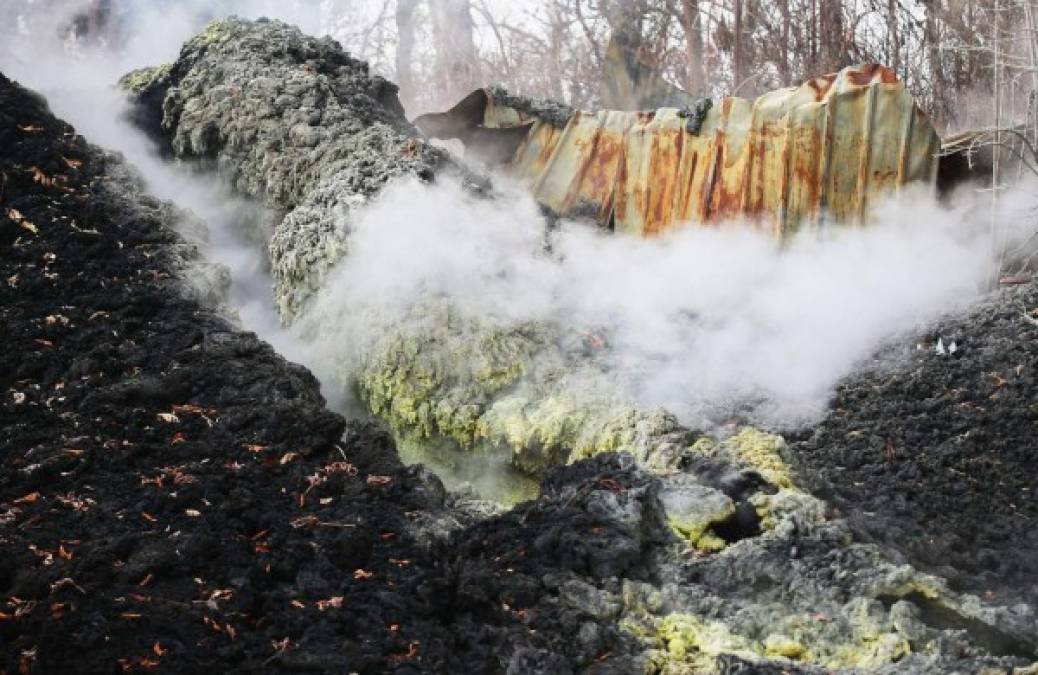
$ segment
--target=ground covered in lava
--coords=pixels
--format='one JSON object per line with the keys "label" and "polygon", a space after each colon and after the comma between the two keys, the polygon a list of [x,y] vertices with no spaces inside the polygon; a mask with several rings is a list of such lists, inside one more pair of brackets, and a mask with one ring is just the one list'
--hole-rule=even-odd
{"label": "ground covered in lava", "polygon": [[[882,672],[976,672],[981,664],[1006,672],[1035,658],[1032,615],[971,604],[932,578],[883,560],[886,550],[950,578],[967,590],[1003,591],[999,579],[1027,586],[1033,502],[1016,497],[1031,480],[1026,442],[1035,417],[1031,401],[1034,327],[1013,315],[1014,303],[1034,300],[1030,287],[939,328],[945,342],[958,341],[955,356],[897,355],[915,366],[868,372],[844,385],[830,419],[786,450],[803,482],[834,498],[859,536],[877,539],[883,548],[853,542],[845,522],[792,484],[733,468],[712,456],[678,477],[649,474],[625,456],[605,455],[549,473],[539,498],[502,514],[466,494],[449,494],[431,472],[402,465],[389,437],[376,426],[347,422],[326,409],[315,378],[224,318],[189,282],[206,264],[176,228],[188,216],[150,197],[122,160],[89,145],[33,95],[0,76],[0,491],[0,673],[117,672],[354,672],[563,673],[700,672],[705,662],[720,672],[827,672],[813,663],[859,665]],[[712,523],[721,552],[698,550],[677,538],[661,493],[696,516],[696,496],[722,494],[737,515]],[[751,493],[766,516],[752,514]]]}
{"label": "ground covered in lava", "polygon": [[[445,493],[434,475],[401,466],[387,436],[370,426],[351,426],[325,409],[314,376],[277,356],[270,347],[187,296],[181,277],[196,255],[172,228],[180,214],[145,194],[119,159],[91,146],[48,112],[43,101],[0,76],[0,327],[3,347],[0,358],[0,673],[110,672],[161,669],[171,673],[282,670],[345,672],[444,670],[479,673],[490,659],[507,659],[521,645],[561,641],[566,632],[553,630],[538,638],[521,608],[537,601],[527,582],[472,585],[474,577],[496,577],[495,555],[520,549],[522,535],[474,552],[460,572],[451,567],[444,548],[408,534],[459,525],[457,508],[445,517]],[[565,550],[576,567],[582,543]],[[603,639],[590,661],[609,651]],[[415,527],[426,518],[435,528]]]}
{"label": "ground covered in lava", "polygon": [[1038,472],[1038,403],[1035,365],[1038,361],[1038,285],[1013,278],[993,297],[968,312],[947,318],[920,335],[907,336],[878,353],[876,366],[850,378],[840,385],[829,418],[791,444],[790,454],[806,484],[844,510],[854,530],[866,539],[878,541],[901,553],[915,565],[948,578],[954,585],[1008,604],[1038,601]]}

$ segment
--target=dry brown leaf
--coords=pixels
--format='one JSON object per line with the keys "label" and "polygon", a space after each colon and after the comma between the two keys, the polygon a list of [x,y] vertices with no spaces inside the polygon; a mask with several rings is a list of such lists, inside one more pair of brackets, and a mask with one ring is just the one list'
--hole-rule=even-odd
{"label": "dry brown leaf", "polygon": [[33,671],[37,657],[38,647],[34,646],[32,649],[24,650],[20,653],[19,668],[19,675],[28,675]]}
{"label": "dry brown leaf", "polygon": [[295,529],[306,527],[314,527],[319,524],[319,520],[316,516],[311,515],[307,516],[303,516],[290,521],[290,525]]}
{"label": "dry brown leaf", "polygon": [[41,184],[45,186],[51,186],[54,184],[54,180],[46,175],[39,167],[33,166],[28,170],[33,173],[33,181]]}
{"label": "dry brown leaf", "polygon": [[62,159],[69,168],[75,169],[79,169],[83,164],[82,160],[72,159],[62,156]]}
{"label": "dry brown leaf", "polygon": [[52,594],[66,587],[72,587],[81,594],[86,595],[86,591],[71,578],[69,576],[64,578],[60,579],[50,585],[50,589]]}
{"label": "dry brown leaf", "polygon": [[408,645],[408,651],[403,654],[391,655],[390,658],[393,662],[398,663],[414,660],[418,656],[419,652],[418,648],[420,643],[417,641],[411,641]]}
{"label": "dry brown leaf", "polygon": [[41,496],[39,492],[33,492],[15,500],[14,500],[13,504],[31,504],[36,502]]}
{"label": "dry brown leaf", "polygon": [[156,641],[152,648],[153,654],[154,652],[156,656],[161,657],[168,653],[169,650],[161,646],[160,642]]}
{"label": "dry brown leaf", "polygon": [[344,596],[335,596],[324,600],[320,600],[315,603],[319,611],[325,611],[330,608],[341,608],[344,601]]}
{"label": "dry brown leaf", "polygon": [[174,413],[188,413],[198,415],[206,422],[208,426],[213,427],[213,422],[211,416],[215,416],[217,412],[215,409],[206,409],[198,406],[187,404],[183,404],[181,405],[173,405],[172,409]]}
{"label": "dry brown leaf", "polygon": [[353,573],[353,578],[356,580],[363,580],[371,578],[374,576],[374,573],[358,568]]}
{"label": "dry brown leaf", "polygon": [[349,476],[356,476],[358,472],[357,466],[345,461],[331,463],[322,468],[321,472],[328,475],[340,473],[343,473]]}
{"label": "dry brown leaf", "polygon": [[24,229],[34,234],[38,234],[38,229],[32,222],[25,218],[23,214],[16,209],[10,208],[7,211],[8,218]]}
{"label": "dry brown leaf", "polygon": [[172,413],[160,413],[156,415],[158,419],[166,423],[179,423],[180,419],[176,415]]}

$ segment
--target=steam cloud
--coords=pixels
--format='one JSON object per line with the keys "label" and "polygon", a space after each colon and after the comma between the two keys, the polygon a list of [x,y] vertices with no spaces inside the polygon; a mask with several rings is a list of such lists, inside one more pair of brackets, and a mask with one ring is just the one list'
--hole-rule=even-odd
{"label": "steam cloud", "polygon": [[[290,21],[307,15],[296,0],[240,0],[167,2],[163,0],[120,3],[111,30],[118,32],[100,40],[75,41],[67,33],[73,18],[91,4],[89,0],[14,0],[0,4],[0,24],[14,28],[0,44],[0,72],[43,94],[57,116],[70,122],[91,142],[123,154],[141,174],[152,193],[189,211],[209,226],[202,234],[189,221],[183,224],[189,239],[202,235],[201,248],[206,259],[228,266],[232,279],[229,302],[244,327],[261,335],[288,358],[307,364],[306,350],[282,329],[271,300],[270,281],[263,246],[259,240],[272,224],[273,215],[247,200],[236,197],[226,187],[162,158],[154,143],[127,121],[128,106],[124,94],[116,89],[116,81],[129,70],[175,60],[182,44],[213,18],[232,14],[252,18],[264,16]],[[317,31],[317,17],[311,12],[312,20],[301,28]],[[338,400],[336,392],[328,391],[330,400]]]}
{"label": "steam cloud", "polygon": [[716,409],[749,405],[756,420],[783,427],[809,420],[822,413],[835,384],[887,339],[979,297],[990,270],[990,239],[984,222],[967,207],[940,209],[929,194],[905,195],[878,208],[871,228],[835,228],[798,237],[784,245],[749,225],[734,223],[718,228],[687,228],[653,240],[604,234],[585,224],[568,222],[551,236],[550,253],[545,251],[544,228],[533,201],[516,188],[488,201],[473,197],[450,184],[397,183],[354,225],[350,254],[333,275],[304,324],[327,358],[343,358],[347,344],[362,348],[384,330],[403,330],[415,305],[446,297],[462,313],[511,322],[549,322],[575,332],[601,334],[608,342],[607,362],[617,393],[646,407],[665,406],[690,426],[710,425]]}
{"label": "steam cloud", "polygon": [[[535,204],[519,190],[499,184],[500,194],[492,201],[474,198],[450,183],[428,186],[406,181],[390,187],[353,226],[349,252],[295,332],[280,329],[274,314],[262,248],[246,236],[261,230],[268,215],[183,169],[161,160],[149,141],[122,120],[124,102],[111,85],[128,69],[173,59],[180,44],[214,14],[211,3],[139,3],[123,20],[125,39],[118,50],[79,48],[73,59],[57,27],[85,3],[57,3],[62,9],[41,18],[39,1],[4,3],[0,16],[19,33],[0,47],[0,70],[47,95],[56,113],[74,123],[90,140],[123,152],[142,172],[153,192],[195,212],[210,225],[209,257],[233,270],[232,300],[246,327],[257,331],[286,355],[315,368],[337,406],[344,383],[335,383],[344,359],[349,366],[382,331],[399,329],[412,317],[411,308],[432,298],[445,298],[465,313],[511,321],[546,321],[577,331],[601,333],[609,342],[608,360],[617,392],[646,406],[665,406],[690,425],[706,425],[714,408],[751,402],[757,418],[783,427],[820,415],[835,384],[885,340],[979,296],[990,269],[992,244],[986,221],[969,208],[940,209],[929,195],[906,195],[877,208],[872,228],[834,228],[781,245],[744,223],[713,229],[690,228],[653,240],[605,235],[579,223],[563,223],[545,247],[544,225]],[[298,7],[281,2],[225,2],[219,7],[247,17],[265,15],[296,20]]]}

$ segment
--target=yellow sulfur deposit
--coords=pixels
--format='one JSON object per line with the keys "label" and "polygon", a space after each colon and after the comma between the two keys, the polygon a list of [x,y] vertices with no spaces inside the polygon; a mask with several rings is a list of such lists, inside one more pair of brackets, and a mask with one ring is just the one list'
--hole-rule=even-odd
{"label": "yellow sulfur deposit", "polygon": [[728,451],[736,458],[756,469],[768,481],[777,487],[790,489],[795,487],[792,478],[790,468],[782,458],[780,452],[785,446],[785,442],[780,436],[766,433],[747,426],[737,434],[721,443],[721,448]]}

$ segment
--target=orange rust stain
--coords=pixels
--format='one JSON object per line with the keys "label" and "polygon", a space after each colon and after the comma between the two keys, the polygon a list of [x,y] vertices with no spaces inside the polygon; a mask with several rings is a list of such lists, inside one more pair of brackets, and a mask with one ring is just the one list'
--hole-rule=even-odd
{"label": "orange rust stain", "polygon": [[[625,217],[628,206],[628,196],[629,190],[625,188],[628,184],[628,179],[627,162],[625,160],[619,162],[617,173],[617,184],[619,187],[615,191],[612,208],[614,215],[614,221]],[[615,229],[615,221],[613,225]]]}
{"label": "orange rust stain", "polygon": [[699,153],[693,150],[689,164],[689,170],[688,175],[690,183],[683,192],[683,198],[679,213],[676,214],[678,218],[685,219],[691,217],[691,204],[693,193],[691,182],[695,177],[698,164]]}
{"label": "orange rust stain", "polygon": [[712,211],[714,203],[714,193],[716,185],[721,176],[724,164],[725,134],[719,128],[715,133],[715,137],[712,149],[713,153],[712,162],[708,169],[708,174],[703,183],[701,197],[701,218],[704,223],[710,222],[715,219]]}
{"label": "orange rust stain", "polygon": [[659,205],[659,216],[657,221],[653,223],[655,233],[660,233],[677,225],[682,220],[683,212],[674,213],[677,198],[682,197],[682,181],[690,178],[692,174],[684,175],[681,172],[685,150],[685,133],[682,129],[667,133],[666,154],[660,156],[656,163],[662,166],[661,175],[665,177],[665,188],[660,196]]}
{"label": "orange rust stain", "polygon": [[623,154],[623,146],[622,139],[613,134],[603,132],[597,135],[597,142],[586,164],[586,171],[581,184],[581,197],[596,197],[595,201],[604,201],[612,190],[616,176],[617,166]]}
{"label": "orange rust stain", "polygon": [[791,141],[795,143],[795,160],[793,164],[793,180],[789,191],[800,191],[807,197],[802,204],[806,213],[816,213],[821,195],[821,188],[818,163],[819,159],[818,149],[822,147],[820,135],[816,130],[805,131],[798,134],[796,138]]}
{"label": "orange rust stain", "polygon": [[756,188],[750,192],[746,207],[746,214],[753,216],[760,214],[764,210],[765,194],[765,171],[768,158],[767,151],[767,144],[765,138],[766,132],[761,134],[756,145],[750,147],[750,159],[753,177],[747,176],[747,180],[751,180],[750,187]]}
{"label": "orange rust stain", "polygon": [[879,82],[885,84],[894,84],[898,82],[897,76],[889,69],[879,64],[873,63],[863,65],[857,70],[848,70],[847,75],[848,81],[852,84],[858,86],[867,86],[875,82]]}
{"label": "orange rust stain", "polygon": [[645,187],[648,194],[649,208],[646,214],[643,229],[646,234],[658,234],[673,216],[670,210],[673,199],[673,190],[678,180],[677,173],[680,167],[680,149],[683,145],[683,131],[676,133],[660,133],[653,136],[650,154],[648,179],[651,183]]}
{"label": "orange rust stain", "polygon": [[710,220],[715,221],[723,220],[740,212],[741,203],[741,181],[737,182],[733,190],[726,179],[726,172],[724,171],[730,151],[725,137],[722,144],[719,140],[716,169],[710,186],[712,194]]}
{"label": "orange rust stain", "polygon": [[535,165],[536,169],[538,173],[546,166],[552,155],[554,150],[554,145],[545,143],[541,146]]}
{"label": "orange rust stain", "polygon": [[835,81],[837,76],[836,74],[827,74],[812,79],[807,82],[808,86],[815,92],[815,101],[821,101],[823,100]]}

